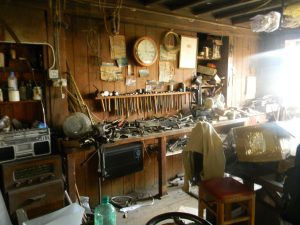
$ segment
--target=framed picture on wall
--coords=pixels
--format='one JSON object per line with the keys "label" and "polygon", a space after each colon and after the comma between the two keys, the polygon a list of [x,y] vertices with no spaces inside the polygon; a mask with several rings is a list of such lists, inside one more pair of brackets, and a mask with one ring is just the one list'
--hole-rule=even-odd
{"label": "framed picture on wall", "polygon": [[193,37],[181,36],[180,59],[179,57],[179,68],[189,68],[193,69],[196,68],[197,51],[198,45],[198,41],[197,37]]}

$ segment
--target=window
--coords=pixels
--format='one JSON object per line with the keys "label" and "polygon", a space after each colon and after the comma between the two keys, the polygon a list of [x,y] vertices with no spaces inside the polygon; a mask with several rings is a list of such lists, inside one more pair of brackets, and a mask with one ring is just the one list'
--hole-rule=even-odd
{"label": "window", "polygon": [[295,39],[291,40],[285,40],[285,48],[283,52],[282,64],[278,82],[277,87],[277,92],[282,100],[283,105],[287,107],[300,107],[299,89],[300,87],[300,71],[299,67],[300,47],[300,39]]}

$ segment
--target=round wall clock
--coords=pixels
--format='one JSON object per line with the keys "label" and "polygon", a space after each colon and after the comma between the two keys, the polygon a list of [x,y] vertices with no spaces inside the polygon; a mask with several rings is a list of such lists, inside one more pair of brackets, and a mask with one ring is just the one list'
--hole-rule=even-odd
{"label": "round wall clock", "polygon": [[148,37],[145,36],[140,38],[135,42],[134,46],[133,53],[135,59],[140,65],[145,66],[149,66],[153,64],[156,60],[158,56],[158,50],[156,44],[152,38]]}

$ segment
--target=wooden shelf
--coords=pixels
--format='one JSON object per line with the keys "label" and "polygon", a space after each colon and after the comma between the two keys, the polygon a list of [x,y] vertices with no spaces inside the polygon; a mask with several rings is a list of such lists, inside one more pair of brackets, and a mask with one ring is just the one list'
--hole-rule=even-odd
{"label": "wooden shelf", "polygon": [[0,71],[5,72],[11,72],[9,71],[18,72],[31,72],[29,65],[30,65],[29,61],[25,59],[24,60],[16,59],[10,59],[9,62],[8,66],[4,67],[0,67]]}
{"label": "wooden shelf", "polygon": [[7,72],[14,71],[14,68],[10,67],[0,67],[0,72]]}
{"label": "wooden shelf", "polygon": [[217,61],[221,59],[222,58],[204,58],[200,56],[197,56],[197,60],[210,61]]}
{"label": "wooden shelf", "polygon": [[24,100],[20,101],[10,102],[8,101],[0,102],[0,105],[4,105],[15,104],[20,104],[35,103],[40,103],[40,101],[38,100]]}

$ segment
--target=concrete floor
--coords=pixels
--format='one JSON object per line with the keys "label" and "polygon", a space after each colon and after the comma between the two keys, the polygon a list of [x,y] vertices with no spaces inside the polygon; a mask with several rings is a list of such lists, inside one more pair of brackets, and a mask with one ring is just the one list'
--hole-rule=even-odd
{"label": "concrete floor", "polygon": [[[133,211],[128,212],[127,217],[128,218],[124,218],[124,213],[118,212],[117,215],[117,225],[144,225],[152,218],[157,215],[167,212],[177,211],[186,212],[197,215],[198,205],[198,200],[190,195],[182,191],[182,187],[181,186],[177,187],[173,187],[168,189],[168,195],[167,195],[160,199],[154,199],[154,205],[141,207]],[[287,225],[287,223],[283,223],[280,218],[279,215],[272,210],[268,207],[267,207],[259,201],[256,201],[256,218],[255,225]],[[147,201],[146,203],[151,203],[151,201]],[[215,223],[211,220],[212,224]],[[246,223],[239,223],[242,224],[248,224]]]}
{"label": "concrete floor", "polygon": [[[118,212],[117,215],[117,225],[143,225],[153,217],[162,213],[175,211],[175,212],[179,211],[186,212],[197,215],[198,203],[197,199],[192,197],[186,193],[182,191],[181,187],[175,187],[167,189],[169,194],[160,199],[154,199],[154,205],[141,207],[133,211],[128,212],[127,218],[123,218],[124,213]],[[147,201],[147,203],[151,203],[151,201]]]}

